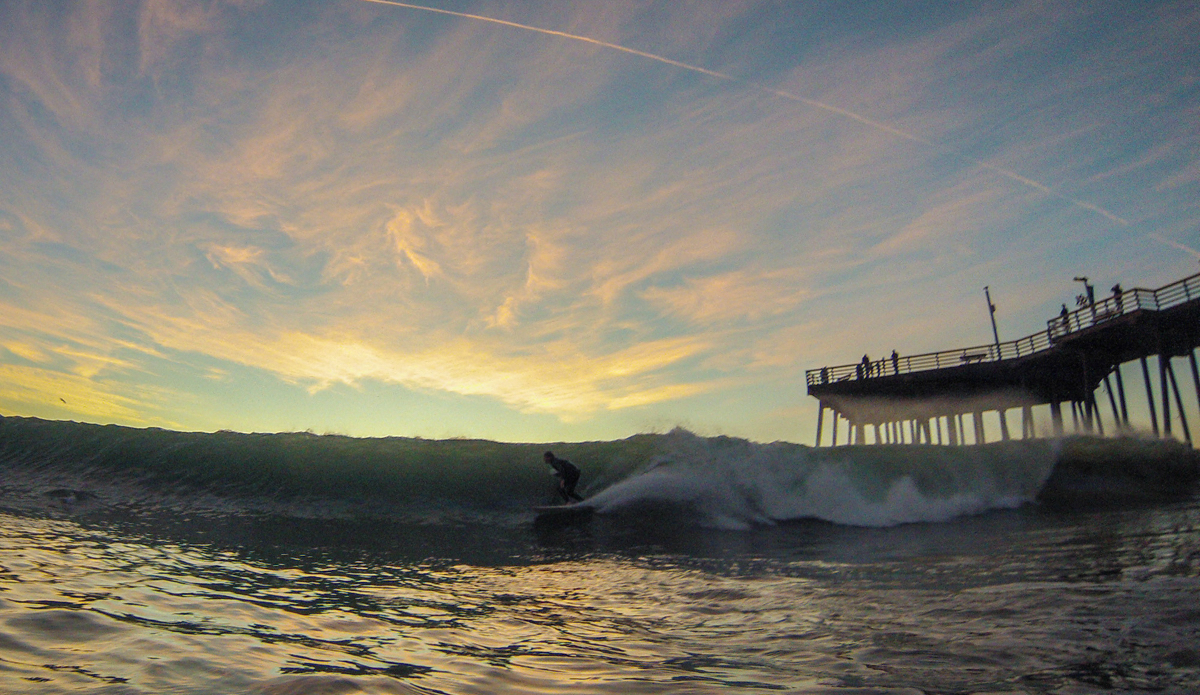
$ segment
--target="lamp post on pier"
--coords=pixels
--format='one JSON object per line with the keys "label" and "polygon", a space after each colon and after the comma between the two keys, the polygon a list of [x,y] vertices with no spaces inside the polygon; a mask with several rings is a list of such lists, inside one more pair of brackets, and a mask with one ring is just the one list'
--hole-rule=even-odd
{"label": "lamp post on pier", "polygon": [[1072,279],[1077,282],[1081,282],[1084,286],[1085,294],[1079,296],[1077,303],[1081,306],[1095,306],[1095,300],[1094,286],[1090,283],[1088,276],[1077,276]]}
{"label": "lamp post on pier", "polygon": [[[1001,352],[1001,346],[995,319],[996,306],[991,300],[989,286],[984,286],[985,296],[988,305],[996,350],[996,360],[1000,362],[1003,358]],[[1006,412],[1004,408],[998,408],[997,413],[1001,430],[1002,439],[1007,442],[1010,438],[1010,435],[1007,423]],[[982,424],[983,426],[982,414],[977,412],[975,421],[977,442],[982,441]]]}
{"label": "lamp post on pier", "polygon": [[995,343],[996,349],[996,358],[997,360],[1001,359],[1000,350],[1000,343],[995,318],[996,307],[990,298],[989,286],[984,286],[985,296],[988,305]]}

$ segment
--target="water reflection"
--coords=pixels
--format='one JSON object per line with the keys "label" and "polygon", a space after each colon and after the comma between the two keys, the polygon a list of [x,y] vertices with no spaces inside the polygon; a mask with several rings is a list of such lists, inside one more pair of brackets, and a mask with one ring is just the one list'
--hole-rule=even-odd
{"label": "water reflection", "polygon": [[[701,531],[658,519],[649,524],[597,517],[593,523],[549,529],[514,523],[483,530],[452,526],[393,544],[378,536],[421,532],[399,523],[334,524],[331,529],[285,519],[222,520],[221,534],[178,523],[150,529],[146,520],[69,521],[0,514],[0,691],[62,692],[112,686],[127,692],[336,692],[360,688],[370,692],[640,692],[929,687],[975,692],[1007,683],[1038,693],[1070,686],[1183,689],[1200,683],[1200,660],[1178,645],[1192,643],[1200,605],[1200,507],[1190,502],[1164,507],[1068,513],[1027,508],[945,523],[868,530],[804,521],[746,532]],[[444,544],[462,540],[467,552],[451,553]],[[1173,663],[1170,674],[1151,665]]]}

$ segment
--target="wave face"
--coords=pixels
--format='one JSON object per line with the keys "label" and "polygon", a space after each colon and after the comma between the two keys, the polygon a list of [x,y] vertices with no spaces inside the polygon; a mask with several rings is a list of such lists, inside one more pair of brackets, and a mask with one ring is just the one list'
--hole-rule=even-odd
{"label": "wave face", "polygon": [[[1110,482],[1123,476],[1122,490],[1139,483],[1114,461],[1181,460],[1195,472],[1194,452],[1172,443],[1139,440],[1019,441],[960,447],[893,445],[817,448],[787,443],[760,444],[729,437],[704,438],[681,429],[609,442],[538,444],[509,444],[478,440],[366,439],[304,433],[263,434],[191,433],[0,417],[0,466],[4,472],[2,503],[10,509],[84,511],[102,509],[169,511],[227,516],[270,515],[299,519],[386,518],[405,522],[466,525],[527,522],[531,506],[553,502],[555,482],[540,455],[549,448],[583,468],[581,490],[601,515],[616,519],[666,515],[698,527],[738,530],[790,520],[815,519],[842,525],[879,527],[918,522],[936,522],[1026,504],[1043,495],[1060,459],[1072,460],[1054,476],[1057,493],[1082,486],[1094,491],[1097,474]],[[1099,473],[1091,461],[1108,461]]]}

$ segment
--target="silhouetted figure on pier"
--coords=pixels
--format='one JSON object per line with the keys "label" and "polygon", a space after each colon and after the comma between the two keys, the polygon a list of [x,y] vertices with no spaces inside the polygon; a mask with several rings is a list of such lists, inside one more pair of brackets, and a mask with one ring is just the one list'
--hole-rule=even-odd
{"label": "silhouetted figure on pier", "polygon": [[1069,312],[1064,302],[1060,313],[1061,324],[1064,333],[1069,332],[1070,326],[1069,316]]}
{"label": "silhouetted figure on pier", "polygon": [[1123,290],[1120,284],[1118,283],[1111,288],[1115,301],[1116,313],[1120,314],[1123,313]]}
{"label": "silhouetted figure on pier", "polygon": [[872,367],[871,362],[868,355],[864,354],[861,363],[858,365],[856,370],[858,379],[868,378],[870,376]]}
{"label": "silhouetted figure on pier", "polygon": [[893,350],[891,354],[891,360],[893,368],[894,375],[899,375],[899,369],[898,365],[899,357],[897,351]]}

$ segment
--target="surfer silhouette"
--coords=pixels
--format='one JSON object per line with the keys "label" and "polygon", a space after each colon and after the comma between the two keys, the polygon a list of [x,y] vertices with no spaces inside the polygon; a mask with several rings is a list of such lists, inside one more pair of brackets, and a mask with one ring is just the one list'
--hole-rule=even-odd
{"label": "surfer silhouette", "polygon": [[559,492],[568,504],[573,501],[583,501],[582,497],[575,493],[575,488],[580,477],[580,469],[569,461],[557,457],[550,451],[545,451],[543,460],[555,470],[554,475],[560,478],[559,487]]}

